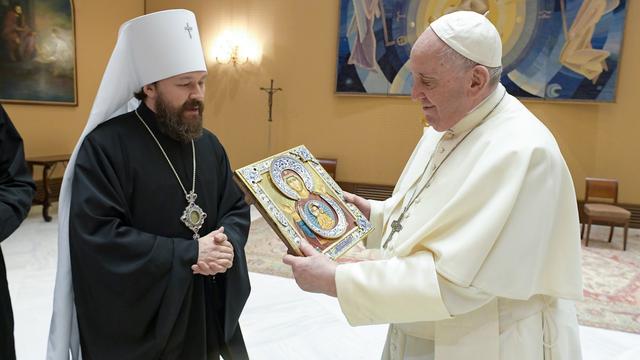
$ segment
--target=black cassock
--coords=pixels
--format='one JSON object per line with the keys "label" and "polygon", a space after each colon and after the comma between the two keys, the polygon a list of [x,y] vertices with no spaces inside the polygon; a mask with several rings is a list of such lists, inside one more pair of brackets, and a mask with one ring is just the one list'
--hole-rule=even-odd
{"label": "black cassock", "polygon": [[[14,232],[27,215],[30,208],[35,187],[30,174],[26,166],[22,140],[5,111],[0,104],[0,243]],[[0,248],[0,359],[7,360],[15,359],[14,339],[13,335],[14,325],[12,310],[6,277],[6,271],[4,259]]]}
{"label": "black cassock", "polygon": [[[247,355],[238,320],[250,291],[244,248],[248,234],[250,219],[249,208],[233,180],[228,159],[222,146],[213,134],[205,130],[203,136],[195,141],[197,168],[195,190],[198,196],[196,202],[208,215],[199,233],[203,236],[223,225],[234,248],[233,267],[214,277],[193,274],[191,268],[198,258],[198,243],[192,239],[193,232],[182,223],[180,217],[187,204],[184,194],[173,172],[157,144],[132,111],[100,125],[85,138],[76,160],[70,208],[69,235],[73,286],[84,360],[107,359],[172,359],[191,360],[218,359],[218,352],[227,358],[244,359]],[[191,143],[178,143],[160,131],[153,112],[143,104],[137,109],[164,148],[187,191],[191,191],[193,168]]]}

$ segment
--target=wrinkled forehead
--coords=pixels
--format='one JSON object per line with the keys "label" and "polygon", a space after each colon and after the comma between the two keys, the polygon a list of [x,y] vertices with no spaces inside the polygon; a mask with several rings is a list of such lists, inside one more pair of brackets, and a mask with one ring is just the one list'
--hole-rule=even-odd
{"label": "wrinkled forehead", "polygon": [[439,70],[441,62],[440,55],[442,52],[443,48],[447,46],[429,27],[420,36],[415,42],[410,54],[409,64],[409,68],[412,73],[436,72]]}

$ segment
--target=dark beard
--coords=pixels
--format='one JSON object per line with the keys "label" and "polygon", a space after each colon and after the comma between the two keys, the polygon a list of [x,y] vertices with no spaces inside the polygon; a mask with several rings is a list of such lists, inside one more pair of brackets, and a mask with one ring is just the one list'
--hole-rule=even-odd
{"label": "dark beard", "polygon": [[[203,130],[202,119],[202,115],[204,108],[204,103],[196,99],[187,100],[179,109],[172,109],[168,103],[164,100],[162,96],[158,96],[155,106],[156,108],[156,116],[160,130],[170,137],[182,143],[186,143],[196,139],[202,135]],[[198,117],[189,121],[184,120],[184,113],[189,109],[198,107]]]}

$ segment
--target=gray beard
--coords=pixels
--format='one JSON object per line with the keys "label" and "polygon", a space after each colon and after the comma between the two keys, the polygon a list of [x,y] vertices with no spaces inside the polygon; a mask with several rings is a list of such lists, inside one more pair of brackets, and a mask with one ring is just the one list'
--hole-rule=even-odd
{"label": "gray beard", "polygon": [[[174,109],[164,100],[162,96],[159,96],[155,104],[156,116],[160,130],[173,139],[183,143],[187,143],[198,138],[202,135],[203,131],[202,115],[204,108],[204,104],[200,101],[193,99],[186,102],[178,109]],[[188,122],[184,120],[184,112],[188,109],[198,105],[198,116],[195,120]]]}

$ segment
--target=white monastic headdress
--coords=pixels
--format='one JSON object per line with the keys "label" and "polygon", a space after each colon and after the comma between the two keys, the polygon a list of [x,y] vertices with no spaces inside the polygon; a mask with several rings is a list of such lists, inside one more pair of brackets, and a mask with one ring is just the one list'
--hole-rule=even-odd
{"label": "white monastic headdress", "polygon": [[502,65],[502,42],[499,33],[493,24],[483,15],[470,11],[458,11],[442,16],[430,24],[430,27],[439,38],[454,50],[463,56],[479,64],[489,67],[498,67]]}
{"label": "white monastic headdress", "polygon": [[79,359],[80,352],[77,320],[72,286],[68,232],[71,189],[76,157],[84,138],[100,124],[127,111],[127,104],[135,100],[133,94],[145,85],[180,74],[195,71],[206,71],[206,64],[201,44],[195,16],[191,11],[177,9],[153,13],[135,18],[123,24],[120,28],[117,42],[104,74],[86,126],[75,148],[65,172],[59,202],[59,221],[58,264],[54,294],[53,312],[48,343],[47,360],[68,360],[70,351],[74,359]]}

